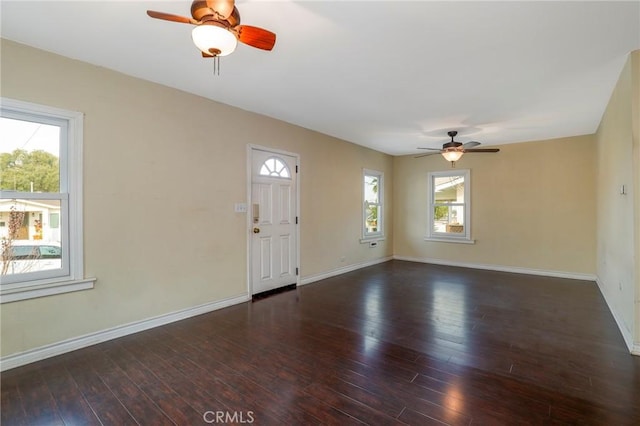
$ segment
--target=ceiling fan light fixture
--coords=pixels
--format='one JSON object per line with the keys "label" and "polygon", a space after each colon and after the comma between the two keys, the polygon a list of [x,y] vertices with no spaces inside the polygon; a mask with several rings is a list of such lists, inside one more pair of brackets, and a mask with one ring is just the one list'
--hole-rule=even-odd
{"label": "ceiling fan light fixture", "polygon": [[202,24],[195,27],[192,32],[192,38],[195,45],[206,55],[221,56],[226,56],[233,52],[236,48],[238,41],[235,35],[225,28],[214,24]]}
{"label": "ceiling fan light fixture", "polygon": [[448,161],[453,162],[457,161],[461,158],[464,153],[463,151],[454,149],[452,150],[446,150],[442,152],[442,156]]}

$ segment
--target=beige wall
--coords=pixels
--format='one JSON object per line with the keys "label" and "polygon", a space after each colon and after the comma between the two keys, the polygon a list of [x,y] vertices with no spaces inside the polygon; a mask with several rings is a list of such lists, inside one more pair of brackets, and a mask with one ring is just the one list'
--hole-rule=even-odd
{"label": "beige wall", "polygon": [[450,170],[450,165],[439,155],[420,158],[406,156],[394,158],[394,210],[394,251],[397,256],[457,263],[521,268],[577,274],[595,274],[595,149],[593,135],[568,138],[500,146],[501,152],[494,154],[466,154],[457,164],[457,169],[471,169],[472,237],[477,241],[474,245],[424,241],[427,227],[426,209],[427,201],[427,171]]}
{"label": "beige wall", "polygon": [[[2,357],[90,333],[211,302],[246,294],[246,215],[233,212],[234,203],[247,202],[246,162],[247,144],[257,144],[300,154],[301,162],[301,271],[303,279],[392,255],[392,213],[393,157],[295,126],[101,68],[2,40],[1,96],[85,113],[84,132],[84,209],[85,275],[97,277],[96,288],[90,290],[1,305]],[[374,249],[359,243],[361,228],[362,168],[385,172],[388,239]]]}
{"label": "beige wall", "polygon": [[[640,274],[639,270],[640,230],[639,188],[640,176],[639,164],[640,148],[640,111],[637,106],[640,101],[640,51],[635,51],[629,58],[619,78],[596,134],[597,148],[597,272],[600,287],[620,325],[627,341],[634,340],[636,345],[640,344],[638,308],[640,293]],[[626,195],[619,194],[622,185],[626,186]]]}

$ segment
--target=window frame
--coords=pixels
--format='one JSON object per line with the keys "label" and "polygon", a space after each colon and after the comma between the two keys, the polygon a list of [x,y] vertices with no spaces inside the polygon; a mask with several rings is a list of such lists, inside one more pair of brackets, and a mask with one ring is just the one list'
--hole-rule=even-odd
{"label": "window frame", "polygon": [[0,303],[5,303],[93,288],[96,278],[84,278],[83,237],[83,203],[82,168],[83,122],[84,115],[80,112],[70,111],[53,107],[1,97],[0,102],[0,116],[15,119],[61,125],[60,152],[59,162],[60,172],[60,187],[58,193],[35,193],[11,191],[0,191],[0,199],[35,200],[51,199],[60,200],[61,213],[59,220],[63,258],[66,256],[62,269],[32,272],[4,278],[0,284]]}
{"label": "window frame", "polygon": [[[454,169],[456,170],[438,171],[432,171],[427,174],[428,199],[427,212],[427,225],[425,241],[448,242],[474,244],[475,242],[471,237],[471,174],[469,169]],[[454,176],[460,176],[464,178],[464,202],[460,203],[448,203],[445,205],[461,205],[464,209],[463,233],[441,232],[434,231],[435,216],[434,212],[436,206],[442,204],[435,201],[435,179],[443,177],[452,177]]]}
{"label": "window frame", "polygon": [[[385,236],[384,229],[385,224],[384,217],[384,173],[379,171],[365,168],[362,173],[362,178],[361,182],[362,186],[362,220],[361,243],[366,243],[379,240],[384,240]],[[370,203],[366,200],[365,187],[365,181],[368,176],[376,177],[378,180],[378,203]],[[378,231],[374,232],[369,232],[366,225],[367,220],[367,208],[372,205],[378,206]]]}

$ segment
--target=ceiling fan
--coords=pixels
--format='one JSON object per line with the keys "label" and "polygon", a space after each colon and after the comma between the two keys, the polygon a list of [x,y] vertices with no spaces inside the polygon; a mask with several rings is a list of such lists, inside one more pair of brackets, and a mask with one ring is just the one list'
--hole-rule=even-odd
{"label": "ceiling fan", "polygon": [[435,151],[415,156],[414,158],[418,158],[431,155],[442,154],[446,160],[451,162],[452,167],[455,167],[455,162],[459,160],[464,153],[492,153],[499,152],[499,149],[495,148],[490,148],[482,149],[473,147],[480,145],[481,143],[476,141],[472,141],[465,143],[454,141],[454,137],[459,133],[456,131],[450,131],[446,134],[451,137],[451,141],[444,144],[443,145],[442,149],[417,147],[420,149]]}
{"label": "ceiling fan", "polygon": [[201,51],[204,58],[217,58],[228,55],[234,51],[238,41],[256,48],[269,51],[273,49],[276,39],[276,34],[272,32],[258,27],[246,25],[240,25],[240,14],[234,4],[234,0],[194,0],[191,6],[191,18],[150,10],[146,10],[149,17],[175,22],[196,25],[192,32],[192,38],[195,44]]}

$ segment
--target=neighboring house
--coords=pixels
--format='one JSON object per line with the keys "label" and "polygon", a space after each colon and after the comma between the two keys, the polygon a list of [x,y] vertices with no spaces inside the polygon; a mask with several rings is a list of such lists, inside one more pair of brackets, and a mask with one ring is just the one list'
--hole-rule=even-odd
{"label": "neighboring house", "polygon": [[0,238],[8,238],[9,232],[9,224],[12,208],[20,214],[24,213],[21,227],[19,231],[17,240],[27,240],[60,241],[60,208],[59,204],[47,201],[13,200],[0,200]]}

